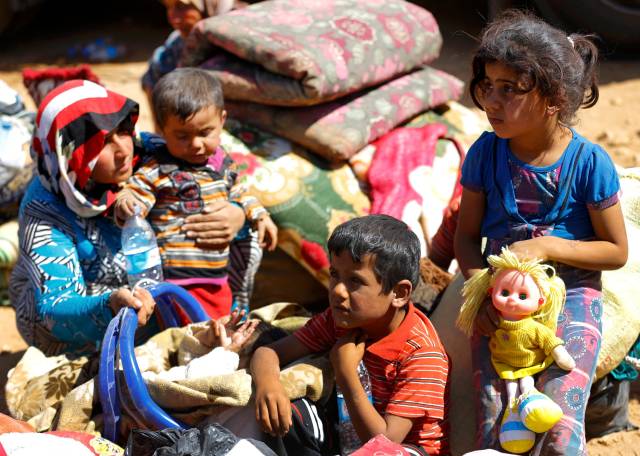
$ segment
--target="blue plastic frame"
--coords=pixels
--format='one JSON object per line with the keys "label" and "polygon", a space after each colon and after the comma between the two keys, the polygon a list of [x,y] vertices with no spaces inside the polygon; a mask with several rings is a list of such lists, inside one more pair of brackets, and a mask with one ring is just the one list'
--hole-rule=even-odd
{"label": "blue plastic frame", "polygon": [[[176,428],[187,428],[188,426],[172,417],[154,402],[149,393],[143,379],[134,354],[135,338],[137,327],[137,314],[132,308],[123,308],[110,322],[102,342],[98,380],[98,390],[104,416],[104,437],[115,442],[121,416],[120,399],[119,395],[122,391],[118,386],[115,374],[118,358],[122,365],[125,383],[129,392],[128,401],[135,411],[136,418],[145,421],[140,424],[153,429]],[[193,322],[206,321],[210,319],[197,300],[184,289],[178,285],[162,282],[148,288],[156,303],[157,308],[166,327],[179,326],[174,305],[179,304]]]}
{"label": "blue plastic frame", "polygon": [[134,352],[135,343],[134,343],[138,320],[135,311],[130,308],[126,308],[122,318],[120,335],[118,343],[118,349],[125,379],[129,394],[129,399],[136,411],[144,421],[145,425],[151,428],[157,429],[174,428],[189,428],[183,423],[173,418],[153,401],[144,382]]}
{"label": "blue plastic frame", "polygon": [[121,318],[124,313],[124,309],[120,309],[122,310],[112,319],[107,328],[102,344],[100,356],[100,362],[98,378],[98,386],[99,396],[103,411],[103,417],[104,425],[103,434],[108,440],[115,441],[117,434],[117,428],[120,418],[120,412],[115,375],[115,371],[117,359],[117,345],[120,329]]}

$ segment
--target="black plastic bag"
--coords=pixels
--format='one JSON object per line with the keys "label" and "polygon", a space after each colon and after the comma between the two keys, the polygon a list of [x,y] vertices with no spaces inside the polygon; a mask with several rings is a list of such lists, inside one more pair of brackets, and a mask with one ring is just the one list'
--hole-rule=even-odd
{"label": "black plastic bag", "polygon": [[629,401],[630,383],[628,380],[617,380],[610,375],[606,376],[593,383],[585,415],[586,435],[587,439],[601,437],[614,432],[636,430],[639,428],[629,421],[628,410]]}
{"label": "black plastic bag", "polygon": [[[202,431],[196,428],[186,430],[178,429],[166,429],[158,431],[138,430],[133,430],[129,436],[125,456],[221,456],[227,454],[240,440],[230,431],[221,425],[213,423],[206,426]],[[249,440],[259,451],[268,456],[276,455],[263,444],[249,439]]]}

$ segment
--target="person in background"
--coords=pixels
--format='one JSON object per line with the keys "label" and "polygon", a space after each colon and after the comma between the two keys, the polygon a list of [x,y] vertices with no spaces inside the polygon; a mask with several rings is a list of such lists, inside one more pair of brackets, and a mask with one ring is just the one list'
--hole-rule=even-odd
{"label": "person in background", "polygon": [[[596,75],[598,51],[588,36],[577,34],[568,35],[526,12],[513,10],[502,14],[485,29],[473,61],[473,77],[469,89],[476,105],[485,111],[494,132],[483,134],[472,146],[463,165],[461,182],[464,187],[455,239],[456,257],[466,279],[486,267],[486,257],[506,246],[521,259],[537,259],[551,263],[566,285],[566,302],[557,322],[557,333],[576,362],[576,368],[569,373],[554,364],[537,376],[537,387],[562,408],[564,416],[550,431],[539,435],[531,455],[586,455],[584,420],[586,405],[600,347],[602,320],[601,271],[620,268],[626,262],[628,251],[624,221],[618,197],[620,186],[615,167],[606,152],[580,135],[570,126],[578,108],[594,106],[598,99]],[[494,331],[499,320],[488,300],[480,312],[472,342],[473,367],[478,384],[478,424],[476,444],[479,449],[497,449],[501,425],[498,419],[506,408],[504,387],[491,363],[487,335]],[[485,250],[481,250],[481,238],[487,238]]]}

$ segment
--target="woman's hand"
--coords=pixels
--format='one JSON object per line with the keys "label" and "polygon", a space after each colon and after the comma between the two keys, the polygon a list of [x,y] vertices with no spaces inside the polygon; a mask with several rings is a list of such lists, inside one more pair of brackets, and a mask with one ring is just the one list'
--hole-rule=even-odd
{"label": "woman's hand", "polygon": [[145,289],[137,287],[132,291],[126,288],[120,288],[111,293],[109,300],[109,306],[115,316],[121,308],[126,307],[132,308],[136,311],[138,319],[138,327],[143,326],[147,323],[154,311],[155,307],[155,301],[149,292]]}
{"label": "woman's hand", "polygon": [[182,231],[186,232],[186,236],[195,240],[199,247],[204,248],[212,248],[221,249],[226,247],[234,238],[245,222],[245,215],[243,209],[227,201],[217,201],[205,207],[201,214],[191,215],[185,219],[185,223],[182,227]]}

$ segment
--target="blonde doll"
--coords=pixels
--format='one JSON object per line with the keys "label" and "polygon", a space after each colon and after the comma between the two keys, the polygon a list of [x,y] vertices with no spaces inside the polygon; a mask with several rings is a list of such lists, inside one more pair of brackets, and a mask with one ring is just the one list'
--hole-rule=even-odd
{"label": "blonde doll", "polygon": [[490,338],[489,345],[492,363],[500,378],[505,381],[508,403],[500,430],[500,442],[505,450],[517,453],[528,451],[533,446],[534,440],[533,432],[547,432],[563,415],[559,406],[535,389],[533,375],[545,369],[555,361],[559,367],[569,371],[575,367],[574,361],[565,348],[563,340],[556,336],[556,322],[563,305],[565,296],[565,286],[552,267],[535,260],[520,261],[508,248],[504,248],[500,255],[492,255],[487,258],[491,268],[484,269],[466,281],[463,290],[464,301],[456,325],[468,335],[472,335],[475,319],[481,306],[489,296],[500,317],[500,323]]}

